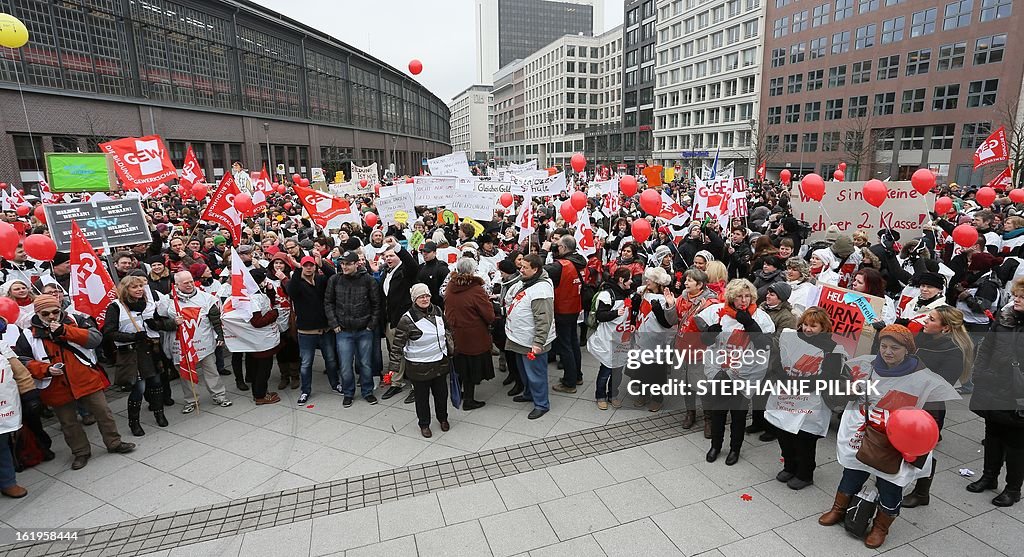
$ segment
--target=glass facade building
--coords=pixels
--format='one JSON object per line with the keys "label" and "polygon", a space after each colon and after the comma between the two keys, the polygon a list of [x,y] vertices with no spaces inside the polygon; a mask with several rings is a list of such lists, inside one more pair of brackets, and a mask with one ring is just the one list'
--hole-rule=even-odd
{"label": "glass facade building", "polygon": [[503,67],[514,60],[526,58],[542,47],[565,35],[593,36],[594,7],[590,5],[560,2],[529,0],[498,0],[499,39],[498,43],[499,67]]}

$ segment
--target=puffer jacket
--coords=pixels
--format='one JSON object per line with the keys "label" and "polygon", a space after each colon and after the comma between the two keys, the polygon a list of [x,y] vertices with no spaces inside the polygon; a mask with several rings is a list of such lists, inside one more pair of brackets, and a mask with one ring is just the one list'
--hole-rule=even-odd
{"label": "puffer jacket", "polygon": [[[404,358],[405,347],[409,340],[417,340],[423,335],[422,331],[416,327],[415,322],[425,317],[444,322],[444,316],[437,306],[431,305],[426,311],[413,304],[411,308],[401,316],[395,328],[393,341],[389,352],[390,360],[389,370],[399,370]],[[450,369],[449,357],[438,352],[439,360],[432,362],[421,363],[408,361],[404,361],[405,377],[412,381],[428,381],[447,374]],[[450,355],[452,343],[450,331],[445,330],[446,347]]]}
{"label": "puffer jacket", "polygon": [[378,323],[378,319],[381,312],[381,293],[378,285],[365,269],[360,269],[352,275],[338,274],[332,276],[327,285],[325,300],[326,313],[329,326],[333,329],[340,327],[342,331],[376,330]]}
{"label": "puffer jacket", "polygon": [[1011,303],[1004,306],[978,349],[973,372],[975,389],[970,401],[970,409],[983,418],[1019,428],[1024,428],[1024,408],[1018,407],[1017,400],[1024,399],[1024,374],[1021,370],[1021,363],[1024,359],[1024,313],[1015,312]]}
{"label": "puffer jacket", "polygon": [[[103,335],[98,329],[90,326],[86,318],[72,315],[64,316],[62,327],[51,333],[49,327],[43,325],[37,316],[32,318],[31,329],[24,332],[15,345],[15,351],[35,379],[43,380],[51,377],[51,383],[45,388],[40,390],[40,396],[43,403],[51,407],[63,406],[90,394],[106,389],[110,384],[104,373],[94,366],[87,365],[75,354],[76,350],[67,343],[73,343],[87,349],[96,349],[102,343]],[[26,335],[31,335],[41,340],[49,361],[36,360]],[[50,376],[49,371],[50,366],[57,363],[65,363],[64,375]]]}

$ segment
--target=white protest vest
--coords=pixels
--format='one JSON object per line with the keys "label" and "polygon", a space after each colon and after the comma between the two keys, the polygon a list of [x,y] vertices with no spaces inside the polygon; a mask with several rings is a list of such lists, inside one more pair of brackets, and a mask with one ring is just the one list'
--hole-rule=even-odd
{"label": "white protest vest", "polygon": [[[208,317],[210,309],[218,304],[218,300],[212,295],[201,290],[197,290],[191,298],[185,298],[179,295],[178,304],[181,310],[180,317],[184,320],[194,320],[194,330],[192,343],[200,360],[213,353],[216,347],[216,335]],[[177,332],[162,335],[162,347],[165,354],[176,364],[180,362],[181,354]],[[158,314],[172,319],[180,316],[175,310],[173,297],[164,296],[158,304]]]}
{"label": "white protest vest", "polygon": [[[22,332],[24,337],[27,341],[32,351],[34,360],[46,363],[50,362],[50,358],[46,350],[42,339],[35,337],[29,328]],[[83,356],[80,356],[73,351],[66,351],[73,354],[84,365],[91,367],[95,367],[97,360],[95,350],[85,348],[71,341],[65,342],[76,350]],[[45,386],[40,387],[37,381],[37,388],[45,388]],[[48,387],[49,379],[44,381]]]}
{"label": "white protest vest", "polygon": [[[447,353],[444,322],[437,316],[424,316],[412,324],[423,333],[417,340],[409,339],[405,345],[404,356],[406,360],[416,363],[430,363],[440,361]],[[411,317],[412,313],[406,312]]]}
{"label": "white protest vest", "polygon": [[[145,323],[145,321],[154,317],[156,306],[154,302],[147,297],[145,308],[140,312],[130,310],[122,301],[118,300],[115,302],[119,307],[119,320],[118,329],[120,332],[133,334],[137,332],[146,331],[148,338],[159,338],[159,333],[150,329]],[[115,345],[119,347],[132,345],[134,343],[115,341]]]}
{"label": "white protest vest", "polygon": [[612,300],[612,294],[607,290],[602,290],[598,295],[598,303],[611,304],[611,311],[617,311],[621,308],[627,308],[623,314],[608,322],[598,322],[597,327],[587,340],[587,351],[591,354],[603,365],[609,368],[617,368],[625,365],[631,345],[632,330],[631,319],[631,308],[626,305],[625,300]]}
{"label": "white protest vest", "polygon": [[[17,430],[21,427],[22,417],[19,389],[10,364],[6,358],[0,358],[0,434],[8,433]],[[6,446],[2,450],[8,450]]]}
{"label": "white protest vest", "polygon": [[665,308],[664,295],[643,291],[640,307],[635,309],[637,317],[635,336],[635,343],[638,348],[652,350],[658,347],[667,345],[673,336],[672,332],[673,328],[665,328],[658,322],[653,312],[653,305],[658,304],[667,312],[676,310],[673,308]]}
{"label": "white protest vest", "polygon": [[[928,369],[922,369],[901,377],[883,377],[875,373],[872,377],[876,382],[878,395],[869,395],[870,413],[868,421],[876,427],[884,428],[891,411],[904,407],[923,408],[925,403],[960,399],[959,394],[941,377]],[[868,472],[902,487],[921,477],[930,476],[932,453],[920,470],[903,460],[897,474],[885,474],[857,460],[856,456],[863,439],[865,423],[865,410],[861,398],[848,404],[842,416],[837,436],[837,459],[843,467]],[[875,356],[865,355],[848,361],[853,379],[867,379],[871,373],[871,365]]]}
{"label": "white protest vest", "polygon": [[[770,395],[767,402],[765,418],[773,425],[795,435],[802,430],[814,435],[823,436],[827,434],[831,416],[831,412],[820,395],[813,394],[805,395],[780,393]],[[785,329],[779,337],[779,352],[780,362],[788,378],[797,379],[814,379],[820,376],[824,359],[826,354],[822,349],[807,342],[800,338],[795,330]],[[840,344],[833,349],[833,353],[846,354]]]}
{"label": "white protest vest", "polygon": [[[764,378],[767,371],[767,356],[762,363],[758,356],[762,354],[754,345],[747,334],[743,333],[743,326],[726,312],[725,304],[719,303],[708,307],[696,316],[709,326],[717,324],[722,325],[722,331],[718,334],[714,343],[708,347],[712,352],[713,362],[705,361],[704,371],[707,379],[713,379],[723,370],[732,380],[758,381]],[[759,334],[769,335],[775,331],[774,321],[759,307],[751,316],[761,330]],[[732,356],[736,351],[749,352],[752,364],[737,364]]]}
{"label": "white protest vest", "polygon": [[[222,322],[225,338],[225,344],[232,353],[260,352],[272,349],[280,343],[280,330],[275,324],[260,328],[256,328],[250,324],[251,316],[237,310],[222,314]],[[269,298],[264,293],[260,292],[252,295],[251,300],[253,314],[271,311]]]}
{"label": "white protest vest", "polygon": [[[524,289],[522,283],[517,283],[518,290],[513,295],[508,307],[508,315],[505,326],[506,336],[519,346],[530,347],[534,345],[534,318],[532,308],[533,300],[549,299],[554,300],[554,290],[551,281],[545,278]],[[554,319],[552,318],[550,330],[541,347],[550,344],[555,337],[555,328]]]}
{"label": "white protest vest", "polygon": [[275,290],[276,308],[279,312],[277,322],[280,332],[286,332],[289,328],[290,317],[292,310],[292,304],[284,289],[281,285],[281,281],[274,280],[270,280]]}

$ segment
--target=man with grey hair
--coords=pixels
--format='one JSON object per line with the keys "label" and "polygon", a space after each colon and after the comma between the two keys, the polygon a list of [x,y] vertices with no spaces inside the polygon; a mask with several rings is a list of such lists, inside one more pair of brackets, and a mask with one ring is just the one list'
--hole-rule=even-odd
{"label": "man with grey hair", "polygon": [[551,387],[553,391],[575,394],[577,385],[582,384],[581,359],[578,324],[582,307],[581,289],[582,285],[582,274],[587,264],[586,260],[578,253],[575,238],[567,234],[559,237],[552,253],[553,262],[543,267],[554,288],[554,318],[556,334],[553,350],[559,355],[563,368],[563,379]]}
{"label": "man with grey hair", "polygon": [[[198,357],[198,363],[195,370],[197,377],[201,378],[216,405],[223,407],[232,406],[226,395],[226,389],[221,383],[216,364],[215,349],[224,345],[224,335],[221,322],[221,311],[216,297],[197,288],[189,271],[175,272],[171,296],[162,297],[157,304],[157,313],[175,320],[176,325],[184,331]],[[165,352],[172,360],[179,367],[182,354],[177,332],[164,335],[162,344]],[[185,401],[182,414],[192,413],[198,405],[198,394],[193,384],[183,378],[180,382]]]}

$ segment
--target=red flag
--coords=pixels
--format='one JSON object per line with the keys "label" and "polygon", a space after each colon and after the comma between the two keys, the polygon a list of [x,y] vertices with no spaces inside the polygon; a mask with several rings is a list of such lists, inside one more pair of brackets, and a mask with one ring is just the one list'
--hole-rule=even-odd
{"label": "red flag", "polygon": [[255,186],[252,194],[253,208],[248,216],[253,216],[266,210],[268,196],[274,192],[273,184],[264,165],[255,182]]}
{"label": "red flag", "polygon": [[116,289],[111,277],[80,229],[76,221],[72,221],[70,244],[70,253],[71,275],[70,293],[75,309],[92,317],[102,326],[105,318],[105,311],[110,302],[116,300]]}
{"label": "red flag", "polygon": [[302,203],[310,217],[320,228],[326,228],[329,222],[339,218],[343,221],[355,221],[359,219],[352,213],[348,200],[336,197],[305,187],[293,185],[294,190],[299,196]]}
{"label": "red flag", "polygon": [[241,192],[233,179],[231,173],[226,173],[214,193],[200,220],[218,223],[232,232],[232,244],[240,245],[242,215],[234,208],[234,197]]}
{"label": "red flag", "polygon": [[1012,189],[1012,171],[1010,167],[1008,167],[986,185],[1000,191]]}
{"label": "red flag", "polygon": [[765,180],[766,174],[766,162],[761,162],[760,166],[757,169],[757,175],[762,181]]}
{"label": "red flag", "polygon": [[199,360],[193,341],[199,314],[200,308],[196,307],[180,308],[176,288],[172,286],[171,290],[176,314],[182,319],[182,323],[177,329],[177,340],[179,345],[180,355],[179,374],[181,378],[195,384],[199,384],[197,371]]}
{"label": "red flag", "polygon": [[151,135],[139,138],[130,137],[99,144],[102,151],[112,155],[115,169],[127,189],[137,189],[145,195],[161,184],[177,177],[177,172],[159,135]]}
{"label": "red flag", "polygon": [[184,162],[181,175],[178,180],[185,188],[189,190],[196,185],[201,183],[205,183],[205,177],[201,166],[194,153],[192,146],[189,145]]}
{"label": "red flag", "polygon": [[974,154],[974,170],[985,165],[998,162],[1003,162],[1008,160],[1009,151],[1006,138],[1005,127],[1001,126],[990,135],[976,150]]}

